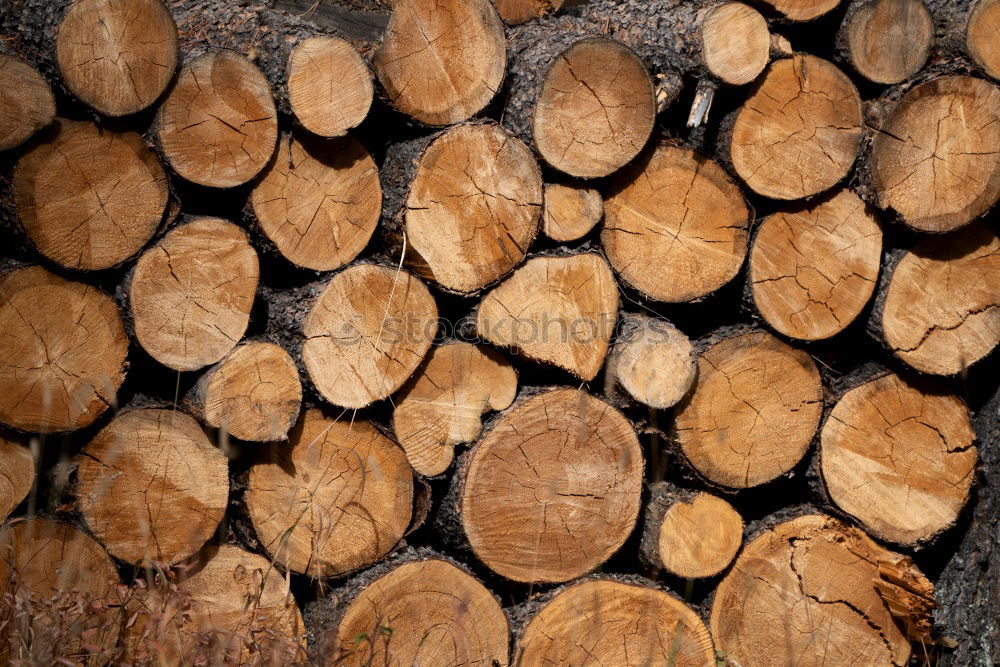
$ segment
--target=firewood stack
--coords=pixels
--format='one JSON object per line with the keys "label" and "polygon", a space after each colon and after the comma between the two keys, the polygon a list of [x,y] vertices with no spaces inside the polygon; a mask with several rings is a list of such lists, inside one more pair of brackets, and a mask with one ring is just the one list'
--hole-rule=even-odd
{"label": "firewood stack", "polygon": [[989,664],[1000,659],[994,612],[1000,605],[1000,237],[1000,0],[304,0],[0,0],[0,662],[263,662],[371,665],[564,665]]}

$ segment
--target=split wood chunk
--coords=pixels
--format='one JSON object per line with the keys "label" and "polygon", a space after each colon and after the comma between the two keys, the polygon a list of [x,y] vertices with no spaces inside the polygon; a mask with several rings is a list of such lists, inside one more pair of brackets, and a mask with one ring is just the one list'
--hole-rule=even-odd
{"label": "split wood chunk", "polygon": [[82,101],[101,113],[111,116],[121,116],[138,112],[152,105],[165,90],[173,77],[178,61],[178,31],[169,10],[158,0],[77,0],[69,8],[59,27],[56,42],[56,55],[61,74],[71,92]]}
{"label": "split wood chunk", "polygon": [[735,171],[754,192],[774,199],[793,200],[809,197],[832,187],[847,175],[855,161],[862,133],[861,98],[855,86],[844,73],[828,61],[809,55],[797,55],[773,62],[735,117],[729,144],[725,149]]}
{"label": "split wood chunk", "polygon": [[711,577],[720,573],[730,564],[741,546],[744,526],[742,518],[731,505],[719,497],[703,492],[691,492],[662,482],[652,487],[642,545],[644,555],[648,561],[674,575],[687,579]]}
{"label": "split wood chunk", "polygon": [[781,334],[801,340],[816,340],[828,338],[840,332],[858,316],[870,299],[878,279],[882,250],[882,233],[879,223],[859,197],[849,190],[838,190],[831,196],[800,209],[778,212],[766,218],[756,233],[750,254],[749,275],[751,293],[755,306],[765,320]]}
{"label": "split wood chunk", "polygon": [[128,292],[136,336],[144,349],[157,361],[174,370],[190,371],[218,362],[234,348],[246,331],[259,277],[258,259],[243,230],[234,224],[215,218],[198,218],[177,227],[141,255],[132,274]]}
{"label": "split wood chunk", "polygon": [[[216,547],[208,547],[201,556],[202,562],[184,576],[178,587],[179,592],[190,597],[190,609],[181,625],[182,630],[193,634],[190,640],[202,642],[208,640],[217,656],[226,664],[243,663],[266,657],[265,662],[291,661],[302,656],[301,636],[304,632],[302,616],[285,576],[267,559],[232,545],[227,544]],[[190,648],[183,652],[190,656]]]}
{"label": "split wood chunk", "polygon": [[427,354],[437,330],[437,308],[433,297],[422,282],[405,271],[372,264],[362,264],[351,267],[333,276],[304,318],[302,360],[311,380],[322,397],[334,405],[352,409],[360,409],[389,396],[402,386]]}
{"label": "split wood chunk", "polygon": [[30,450],[19,442],[0,433],[0,521],[4,521],[17,506],[26,498],[34,483],[36,469],[35,460]]}
{"label": "split wood chunk", "polygon": [[564,0],[494,0],[494,4],[501,18],[509,25],[518,25],[530,20],[558,12],[564,4]]}
{"label": "split wood chunk", "polygon": [[701,45],[701,57],[708,72],[724,83],[732,85],[742,85],[754,81],[768,64],[771,38],[767,23],[763,16],[753,8],[740,2],[726,2],[712,6],[702,13],[700,29]]}
{"label": "split wood chunk", "polygon": [[650,585],[603,580],[588,580],[565,588],[544,604],[524,629],[515,650],[518,664],[530,665],[551,664],[597,664],[636,667],[654,664],[675,665],[679,667],[700,667],[717,664],[712,638],[698,614],[686,604],[670,594]]}
{"label": "split wood chunk", "polygon": [[517,373],[503,356],[489,348],[455,341],[432,349],[423,368],[404,386],[396,400],[393,415],[393,430],[411,465],[421,475],[432,477],[445,472],[452,463],[455,445],[475,441],[482,429],[481,415],[486,412],[506,409],[514,400],[517,390]]}
{"label": "split wood chunk", "polygon": [[301,135],[290,135],[281,141],[277,155],[253,189],[251,199],[254,215],[264,233],[282,255],[295,265],[318,271],[338,269],[353,260],[366,246],[377,226],[381,211],[382,191],[375,162],[362,144],[352,137],[329,141]]}
{"label": "split wood chunk", "polygon": [[822,386],[818,370],[809,355],[782,342],[767,332],[752,332],[725,337],[700,354],[695,390],[681,405],[676,418],[676,436],[684,454],[694,467],[711,482],[731,488],[748,488],[768,482],[792,469],[802,458],[815,436],[822,410]]}
{"label": "split wood chunk", "polygon": [[988,355],[1000,342],[1000,239],[987,225],[978,223],[947,236],[926,239],[904,255],[888,276],[875,326],[878,335],[895,355],[921,372],[939,375],[954,375],[962,373],[970,366]]}
{"label": "split wood chunk", "polygon": [[391,567],[371,582],[365,574],[360,577],[362,588],[347,600],[338,624],[332,627],[322,626],[317,630],[321,664],[358,666],[374,664],[411,665],[509,665],[509,634],[508,621],[496,599],[480,582],[462,570],[443,559],[426,558]]}
{"label": "split wood chunk", "polygon": [[405,225],[408,241],[416,258],[409,261],[421,276],[435,281],[448,290],[460,293],[472,293],[504,276],[520,262],[537,234],[542,205],[543,187],[539,166],[527,146],[495,123],[461,125],[446,132],[433,141],[422,154],[406,200]]}
{"label": "split wood chunk", "polygon": [[272,343],[253,341],[238,346],[221,361],[205,373],[191,391],[186,399],[187,404],[194,408],[194,412],[210,426],[221,429],[242,440],[267,442],[287,439],[287,434],[297,419],[302,399],[302,387],[297,368],[291,356],[282,348]]}
{"label": "split wood chunk", "polygon": [[855,517],[876,537],[905,545],[926,542],[954,524],[968,498],[978,458],[967,408],[959,397],[940,392],[939,388],[908,381],[894,374],[888,374],[844,393],[830,414],[823,428],[820,443],[820,458],[824,485],[834,503],[844,511]]}
{"label": "split wood chunk", "polygon": [[13,590],[30,594],[35,600],[47,600],[57,592],[74,591],[93,598],[103,598],[111,593],[113,586],[119,583],[119,575],[111,559],[103,547],[89,535],[67,524],[40,517],[16,519],[0,527],[0,585],[6,591]]}
{"label": "split wood chunk", "polygon": [[987,74],[995,79],[1000,79],[1000,0],[979,0],[974,6],[970,14],[967,27],[966,40],[967,50],[973,59]]}
{"label": "split wood chunk", "polygon": [[544,188],[544,200],[543,231],[550,239],[561,242],[574,241],[588,234],[603,216],[603,200],[599,191],[595,189],[581,186],[555,183],[545,183]]}
{"label": "split wood chunk", "polygon": [[51,88],[46,80],[29,64],[17,58],[0,53],[0,151],[8,150],[19,146],[39,130],[51,123],[55,114],[55,103]]}
{"label": "split wood chunk", "polygon": [[772,8],[789,21],[809,21],[819,17],[829,12],[840,4],[840,0],[760,0],[766,5]]}
{"label": "split wood chunk", "polygon": [[39,266],[27,266],[14,269],[0,276],[0,346],[4,351],[0,358],[0,420],[19,430],[42,433],[72,431],[90,425],[115,401],[116,394],[124,379],[128,340],[119,312],[113,300],[101,291],[86,284],[64,280]]}
{"label": "split wood chunk", "polygon": [[371,73],[359,54],[348,42],[337,37],[322,36],[306,38],[297,44],[290,54],[288,65],[288,97],[291,108],[299,122],[309,131],[324,137],[340,137],[359,125],[367,116],[373,100],[374,88]]}
{"label": "split wood chunk", "polygon": [[304,412],[286,444],[275,445],[261,452],[258,461],[250,470],[245,500],[248,514],[261,543],[276,563],[289,570],[315,577],[339,576],[368,565],[383,557],[397,544],[410,523],[413,501],[413,475],[402,450],[367,422],[359,420],[336,420],[328,418],[318,409]]}
{"label": "split wood chunk", "polygon": [[91,440],[77,457],[77,495],[81,513],[89,528],[114,556],[128,563],[146,565],[152,562],[175,564],[195,554],[216,530],[227,507],[229,487],[228,464],[225,455],[211,443],[195,420],[186,414],[170,409],[130,409],[120,413]]}
{"label": "split wood chunk", "polygon": [[506,67],[506,46],[503,24],[490,0],[399,0],[393,4],[392,15],[381,46],[374,59],[375,71],[393,107],[425,124],[438,126],[461,122],[481,111],[501,87]]}
{"label": "split wood chunk", "polygon": [[484,297],[477,311],[476,328],[479,335],[493,344],[514,348],[529,358],[563,368],[583,380],[591,380],[596,376],[604,361],[615,324],[619,302],[617,285],[607,264],[598,254],[585,253],[566,257],[537,257],[530,260]]}
{"label": "split wood chunk", "polygon": [[653,87],[647,68],[633,51],[619,42],[603,37],[594,37],[575,42],[552,62],[538,91],[533,114],[533,137],[538,152],[549,165],[572,176],[584,178],[606,177],[632,160],[642,149],[651,133],[656,113]]}
{"label": "split wood chunk", "polygon": [[947,232],[967,224],[989,210],[1000,197],[1000,88],[984,80],[965,76],[942,76],[914,87],[901,98],[878,129],[872,145],[871,170],[877,201],[882,208],[894,211],[907,226],[926,232]]}
{"label": "split wood chunk", "polygon": [[733,279],[740,270],[746,255],[750,213],[739,188],[714,161],[687,149],[660,145],[616,178],[605,204],[605,221],[601,236],[608,259],[622,279],[650,298],[668,302],[687,302],[709,295]]}
{"label": "split wood chunk", "polygon": [[718,587],[711,607],[710,628],[719,651],[723,651],[734,664],[757,664],[766,655],[768,664],[791,664],[813,666],[827,664],[906,665],[910,654],[910,642],[895,621],[879,590],[886,584],[881,575],[886,568],[905,573],[917,595],[927,603],[934,589],[910,559],[880,547],[859,530],[822,514],[806,514],[767,529],[744,548],[732,569]]}
{"label": "split wood chunk", "polygon": [[694,383],[697,370],[693,345],[685,335],[667,320],[638,315],[626,315],[623,321],[609,364],[609,368],[615,379],[634,399],[648,406],[658,409],[667,409],[678,403],[689,391]]}
{"label": "split wood chunk", "polygon": [[40,253],[58,264],[72,269],[95,270],[115,266],[136,254],[152,237],[162,221],[169,197],[167,177],[157,157],[139,134],[132,132],[114,132],[100,128],[92,123],[59,119],[52,135],[36,145],[19,160],[14,171],[13,193],[19,219],[25,234]]}
{"label": "split wood chunk", "polygon": [[161,149],[172,168],[184,179],[200,185],[219,188],[230,188],[248,182],[261,171],[272,157],[278,135],[276,109],[267,79],[254,64],[239,54],[227,51],[206,53],[183,66],[173,87],[160,108],[154,125]]}
{"label": "split wood chunk", "polygon": [[922,0],[854,0],[847,11],[838,36],[838,45],[845,59],[860,74],[871,81],[882,84],[900,83],[918,72],[927,61],[934,38],[935,28],[933,18]]}
{"label": "split wood chunk", "polygon": [[563,582],[587,573],[604,563],[622,545],[634,527],[641,502],[643,456],[635,431],[627,419],[611,406],[581,390],[553,389],[521,401],[501,416],[473,448],[462,472],[459,513],[464,531],[476,556],[496,573],[520,582]]}

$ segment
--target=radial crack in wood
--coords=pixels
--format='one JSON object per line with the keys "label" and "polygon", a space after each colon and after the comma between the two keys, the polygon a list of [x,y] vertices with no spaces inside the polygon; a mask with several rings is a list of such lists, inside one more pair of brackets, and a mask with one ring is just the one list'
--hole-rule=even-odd
{"label": "radial crack in wood", "polygon": [[399,542],[411,519],[414,493],[412,472],[403,451],[366,421],[330,419],[316,408],[305,411],[285,444],[276,444],[260,451],[255,464],[250,470],[245,498],[246,509],[258,538],[273,560],[285,569],[315,577],[339,576],[371,564],[383,557]]}
{"label": "radial crack in wood", "polygon": [[563,368],[584,380],[593,380],[602,366],[614,328],[619,304],[617,284],[606,262],[597,254],[584,253],[565,257],[537,257],[530,260],[484,297],[478,308],[475,328],[482,338],[497,345],[514,348],[527,357]]}
{"label": "radial crack in wood", "polygon": [[503,356],[487,347],[458,342],[452,342],[432,349],[425,364],[401,390],[395,401],[392,423],[394,432],[414,470],[424,476],[433,477],[446,471],[452,463],[455,445],[475,441],[482,431],[482,414],[488,411],[504,410],[513,402],[517,391],[517,373]]}
{"label": "radial crack in wood", "polygon": [[104,115],[122,116],[138,112],[150,106],[161,96],[173,77],[178,62],[178,34],[174,21],[168,9],[158,0],[77,0],[71,4],[59,27],[56,42],[56,55],[61,75],[72,93],[85,103]]}
{"label": "radial crack in wood", "polygon": [[128,340],[118,309],[110,297],[94,287],[66,280],[38,266],[21,266],[0,276],[0,338],[4,352],[0,360],[0,421],[19,430],[42,433],[72,431],[90,425],[114,402],[125,375]]}
{"label": "radial crack in wood", "polygon": [[162,221],[169,197],[167,177],[157,157],[136,132],[112,132],[92,123],[59,119],[53,131],[18,160],[13,177],[13,196],[21,226],[34,248],[53,262],[71,269],[96,270],[116,266],[133,256],[152,238]]}
{"label": "radial crack in wood", "polygon": [[556,388],[520,401],[494,423],[471,451],[460,474],[459,514],[464,531],[476,556],[494,571],[517,582],[563,582],[594,570],[620,548],[634,527],[641,501],[643,457],[634,428],[623,415],[609,405],[583,391]]}

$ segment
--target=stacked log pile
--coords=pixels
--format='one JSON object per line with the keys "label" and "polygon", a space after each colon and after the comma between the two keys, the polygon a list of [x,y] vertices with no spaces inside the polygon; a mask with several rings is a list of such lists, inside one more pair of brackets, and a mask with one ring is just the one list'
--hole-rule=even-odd
{"label": "stacked log pile", "polygon": [[1000,660],[1000,354],[1000,0],[308,0],[0,0],[0,663],[220,663],[441,665],[994,664]]}

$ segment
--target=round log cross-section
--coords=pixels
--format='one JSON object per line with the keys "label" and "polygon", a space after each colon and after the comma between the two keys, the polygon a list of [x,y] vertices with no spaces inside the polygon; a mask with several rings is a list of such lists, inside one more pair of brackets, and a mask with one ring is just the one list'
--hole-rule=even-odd
{"label": "round log cross-section", "polygon": [[288,98],[293,112],[303,127],[320,136],[329,137],[340,137],[359,125],[368,114],[373,99],[374,91],[371,72],[356,50],[345,40],[335,37],[307,37],[292,50],[288,65]]}
{"label": "round log cross-section", "polygon": [[78,0],[71,4],[59,27],[56,42],[56,55],[62,77],[74,95],[101,113],[111,116],[121,116],[138,112],[148,107],[160,97],[173,77],[178,59],[178,40],[177,29],[169,10],[158,0]]}
{"label": "round log cross-section", "polygon": [[160,147],[166,159],[179,176],[199,185],[220,188],[230,188],[248,182],[264,168],[273,154],[277,138],[277,114],[268,81],[260,70],[246,58],[230,51],[209,52],[185,64],[182,68],[173,87],[161,106],[154,125]]}
{"label": "round log cross-section", "polygon": [[891,111],[873,140],[871,166],[875,193],[881,207],[895,212],[906,225],[923,232],[947,232],[967,224],[987,211],[1000,197],[1000,88],[986,80],[965,76],[944,76],[921,84],[909,90]]}
{"label": "round log cross-section", "polygon": [[32,66],[21,60],[5,54],[0,54],[0,151],[8,150],[19,146],[36,132],[50,123],[55,115],[55,103],[52,91],[48,83]]}
{"label": "round log cross-section", "polygon": [[72,431],[90,425],[115,401],[117,391],[124,380],[128,340],[118,308],[109,296],[88,285],[63,279],[38,266],[27,266],[14,269],[0,276],[0,339],[4,351],[0,358],[0,421],[19,430],[37,432]]}
{"label": "round log cross-section", "polygon": [[518,582],[561,582],[580,576],[599,566],[622,545],[635,524],[640,502],[644,459],[633,427],[617,410],[581,390],[555,389],[521,401],[501,417],[476,445],[462,472],[464,480],[460,496],[460,518],[467,537],[477,557],[496,572]]}
{"label": "round log cross-section", "polygon": [[545,76],[535,104],[533,123],[534,142],[541,156],[554,168],[576,177],[593,178],[607,176],[633,159],[642,149],[651,133],[656,113],[653,87],[648,71],[636,54],[621,43],[601,36],[577,41],[554,60]]}
{"label": "round log cross-section", "polygon": [[910,382],[894,374],[888,374],[846,392],[830,413],[823,428],[820,443],[821,468],[825,487],[836,505],[862,522],[872,535],[907,546],[927,541],[954,524],[967,500],[978,458],[967,408],[957,396],[941,393],[940,389]]}
{"label": "round log cross-section", "polygon": [[272,558],[286,569],[316,577],[325,577],[342,575],[375,562],[395,546],[410,523],[413,500],[413,476],[403,451],[366,421],[331,419],[315,408],[305,412],[285,443],[277,444],[260,452],[257,461],[250,471],[245,499],[246,507],[257,536]]}
{"label": "round log cross-section", "polygon": [[89,442],[76,459],[79,503],[85,523],[113,555],[131,564],[177,563],[195,554],[216,530],[227,507],[229,491],[228,463],[224,454],[210,442],[196,421],[184,413],[168,409],[131,409],[120,413]]}
{"label": "round log cross-section", "polygon": [[728,157],[735,171],[752,190],[766,197],[787,200],[801,199],[829,189],[846,176],[854,163],[862,135],[861,99],[857,89],[848,77],[830,62],[810,55],[797,55],[772,63],[735,117],[728,148]]}
{"label": "round log cross-section", "polygon": [[358,264],[341,271],[329,281],[305,318],[303,328],[302,360],[311,380],[324,399],[337,406],[358,409],[389,396],[402,386],[424,358],[437,331],[437,309],[434,299],[424,284],[407,272],[372,264]]}
{"label": "round log cross-section", "polygon": [[52,261],[71,269],[96,270],[112,267],[135,255],[152,237],[162,221],[168,200],[167,177],[156,155],[149,149],[141,136],[134,132],[113,132],[88,122],[59,120],[54,132],[20,158],[14,172],[14,200],[21,225],[26,235],[37,250]]}
{"label": "round log cross-section", "polygon": [[818,370],[808,354],[793,348],[767,333],[751,332],[723,338],[699,356],[698,374],[694,391],[679,407],[676,419],[676,436],[684,454],[695,468],[710,481],[727,487],[746,488],[765,483],[788,471],[800,461],[814,438],[822,410],[822,388]]}

